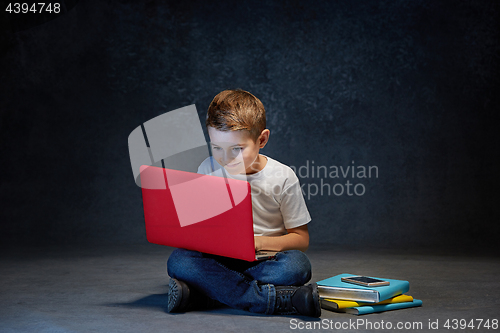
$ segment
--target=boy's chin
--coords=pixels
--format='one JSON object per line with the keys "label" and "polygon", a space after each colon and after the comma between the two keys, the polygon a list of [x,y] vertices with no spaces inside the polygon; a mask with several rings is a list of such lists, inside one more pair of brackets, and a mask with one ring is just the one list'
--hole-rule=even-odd
{"label": "boy's chin", "polygon": [[228,173],[232,175],[236,175],[240,174],[245,173],[245,168],[241,167],[242,166],[233,167],[233,168],[226,166],[224,166],[224,168]]}
{"label": "boy's chin", "polygon": [[244,173],[244,170],[229,170],[225,168],[225,169],[229,174],[234,175],[238,175]]}

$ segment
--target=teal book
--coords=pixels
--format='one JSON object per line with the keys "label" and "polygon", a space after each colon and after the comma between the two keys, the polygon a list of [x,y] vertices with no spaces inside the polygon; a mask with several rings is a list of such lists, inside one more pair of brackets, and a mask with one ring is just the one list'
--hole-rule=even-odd
{"label": "teal book", "polygon": [[326,298],[364,302],[373,303],[377,303],[398,295],[408,292],[409,288],[409,281],[380,278],[377,278],[391,283],[387,286],[369,287],[362,286],[341,281],[342,276],[343,277],[355,276],[355,274],[349,274],[345,273],[322,280],[317,282],[320,297]]}
{"label": "teal book", "polygon": [[350,308],[342,309],[338,311],[357,315],[361,315],[387,311],[407,308],[414,307],[422,306],[422,300],[415,299],[411,302],[393,303],[389,304],[377,305],[368,305]]}

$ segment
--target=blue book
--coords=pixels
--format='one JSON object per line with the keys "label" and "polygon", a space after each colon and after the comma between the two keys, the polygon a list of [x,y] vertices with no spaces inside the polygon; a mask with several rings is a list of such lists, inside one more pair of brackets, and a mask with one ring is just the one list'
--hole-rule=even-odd
{"label": "blue book", "polygon": [[370,314],[372,313],[381,312],[406,308],[422,306],[422,300],[415,299],[411,302],[394,303],[379,305],[366,305],[357,307],[349,308],[338,310],[339,312],[343,312],[358,315]]}
{"label": "blue book", "polygon": [[409,281],[380,278],[377,278],[391,283],[387,286],[367,287],[341,281],[342,277],[356,276],[353,274],[347,274],[345,273],[317,282],[320,297],[325,298],[356,301],[372,303],[377,303],[398,295],[408,292],[409,288]]}

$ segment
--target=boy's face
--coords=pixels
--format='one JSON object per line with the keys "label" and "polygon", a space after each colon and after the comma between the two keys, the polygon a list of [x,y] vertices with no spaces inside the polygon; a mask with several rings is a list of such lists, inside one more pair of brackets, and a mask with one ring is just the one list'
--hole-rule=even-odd
{"label": "boy's face", "polygon": [[242,174],[251,174],[260,171],[263,167],[263,157],[259,157],[259,150],[264,147],[267,142],[269,135],[269,130],[264,130],[256,141],[254,141],[247,130],[229,131],[220,131],[212,127],[208,127],[208,132],[210,137],[213,156],[219,164],[223,166],[231,175]]}

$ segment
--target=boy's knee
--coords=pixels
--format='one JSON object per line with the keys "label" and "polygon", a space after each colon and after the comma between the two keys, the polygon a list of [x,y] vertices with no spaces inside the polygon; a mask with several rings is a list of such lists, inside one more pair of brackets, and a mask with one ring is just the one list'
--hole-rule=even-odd
{"label": "boy's knee", "polygon": [[302,271],[303,270],[311,271],[311,264],[307,256],[304,252],[297,250],[289,250],[282,253],[285,255],[285,260],[290,263],[291,263],[295,266],[299,267]]}
{"label": "boy's knee", "polygon": [[198,252],[179,248],[174,250],[168,259],[167,264],[167,272],[170,277],[175,278],[182,279],[182,273],[189,272],[191,268],[194,264],[194,260],[202,256],[202,254]]}
{"label": "boy's knee", "polygon": [[311,278],[311,264],[306,254],[298,250],[284,251],[278,259],[285,265],[282,266],[284,270],[284,276],[288,277],[287,285],[303,285],[308,282]]}

